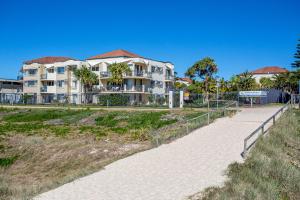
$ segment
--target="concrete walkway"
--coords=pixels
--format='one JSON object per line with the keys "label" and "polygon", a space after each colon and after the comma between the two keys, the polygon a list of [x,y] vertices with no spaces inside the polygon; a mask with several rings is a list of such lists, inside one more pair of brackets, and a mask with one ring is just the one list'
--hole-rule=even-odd
{"label": "concrete walkway", "polygon": [[243,139],[259,126],[266,119],[276,112],[280,107],[246,108],[231,118],[224,118],[220,119],[206,127],[201,128],[186,136],[173,142],[148,151],[142,152],[115,162],[107,166],[102,170],[98,172],[64,185],[51,191],[39,195],[36,199],[43,200],[150,200],[180,200],[188,196],[198,192],[209,186],[219,185],[223,183],[226,177],[223,174],[229,164],[235,161],[243,161],[240,155],[243,149]]}

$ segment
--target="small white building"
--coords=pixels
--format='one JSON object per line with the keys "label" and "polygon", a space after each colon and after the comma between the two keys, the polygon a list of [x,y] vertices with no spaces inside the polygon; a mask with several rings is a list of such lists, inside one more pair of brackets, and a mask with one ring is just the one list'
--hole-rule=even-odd
{"label": "small white building", "polygon": [[175,82],[178,83],[183,84],[187,86],[189,86],[194,82],[189,78],[177,78]]}
{"label": "small white building", "polygon": [[276,75],[288,72],[288,70],[287,69],[276,66],[268,66],[266,67],[260,68],[255,70],[251,72],[250,72],[253,76],[258,84],[259,82],[260,84],[260,79],[264,77],[269,78],[271,78],[275,76]]}

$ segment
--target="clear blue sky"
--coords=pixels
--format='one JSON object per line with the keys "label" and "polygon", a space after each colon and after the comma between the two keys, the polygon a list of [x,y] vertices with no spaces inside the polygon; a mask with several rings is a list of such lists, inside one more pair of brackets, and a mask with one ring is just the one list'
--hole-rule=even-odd
{"label": "clear blue sky", "polygon": [[107,1],[75,0],[71,1],[57,0],[0,0],[0,77],[15,78],[21,66],[23,61],[45,56],[68,56],[80,59],[116,49],[125,49],[149,58],[172,61],[179,75],[183,75],[186,69],[196,61],[206,56],[214,58],[219,67],[219,75],[228,78],[234,74],[264,66],[276,65],[288,68],[293,59],[297,41],[300,37],[300,0],[235,0],[219,1],[213,0],[199,1],[171,1],[166,0],[130,1]]}

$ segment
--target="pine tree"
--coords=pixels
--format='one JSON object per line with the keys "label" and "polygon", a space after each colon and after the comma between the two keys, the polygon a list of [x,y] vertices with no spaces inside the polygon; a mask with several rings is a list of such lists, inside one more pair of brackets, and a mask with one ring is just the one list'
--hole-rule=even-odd
{"label": "pine tree", "polygon": [[[295,55],[294,53],[294,58],[297,59],[293,62],[295,63],[292,63],[292,67],[300,69],[300,43],[299,44],[298,42],[296,49],[297,49]],[[298,39],[299,43],[300,41],[300,39],[299,41]]]}

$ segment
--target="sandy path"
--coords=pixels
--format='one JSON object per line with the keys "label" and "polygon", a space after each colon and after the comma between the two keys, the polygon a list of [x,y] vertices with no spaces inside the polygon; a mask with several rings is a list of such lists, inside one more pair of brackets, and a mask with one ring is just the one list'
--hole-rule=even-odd
{"label": "sandy path", "polygon": [[44,200],[130,200],[179,200],[185,197],[193,194],[209,186],[218,185],[222,184],[225,179],[223,173],[229,164],[235,161],[243,161],[240,155],[243,149],[243,139],[259,126],[260,124],[278,110],[280,107],[266,107],[262,108],[246,108],[231,118],[225,118],[219,119],[215,122],[169,144],[163,145],[157,148],[136,154],[108,165],[105,169],[91,175],[87,176],[40,195],[35,199]]}

